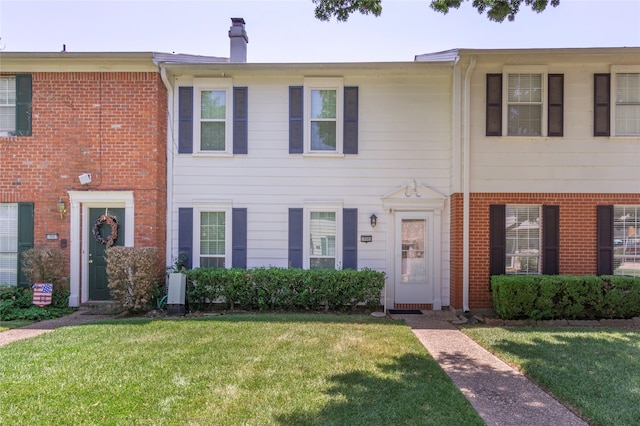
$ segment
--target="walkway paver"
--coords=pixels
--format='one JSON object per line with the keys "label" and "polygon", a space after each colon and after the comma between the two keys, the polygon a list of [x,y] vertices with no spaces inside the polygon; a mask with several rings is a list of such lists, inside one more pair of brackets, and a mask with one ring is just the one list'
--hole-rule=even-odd
{"label": "walkway paver", "polygon": [[458,319],[452,311],[424,311],[422,315],[391,315],[395,319],[402,319],[410,326],[416,336],[465,396],[483,419],[490,426],[496,425],[541,426],[557,425],[570,426],[587,424],[567,408],[516,370],[483,348],[456,328],[451,322]]}

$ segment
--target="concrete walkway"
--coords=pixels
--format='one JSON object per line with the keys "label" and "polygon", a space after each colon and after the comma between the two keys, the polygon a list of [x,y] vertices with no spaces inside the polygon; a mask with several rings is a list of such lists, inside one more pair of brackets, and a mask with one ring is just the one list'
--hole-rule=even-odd
{"label": "concrete walkway", "polygon": [[404,320],[428,351],[441,366],[488,425],[546,426],[551,425],[588,425],[586,423],[519,372],[480,346],[456,328],[451,322],[458,320],[453,311],[423,311],[423,315],[391,315],[392,318]]}

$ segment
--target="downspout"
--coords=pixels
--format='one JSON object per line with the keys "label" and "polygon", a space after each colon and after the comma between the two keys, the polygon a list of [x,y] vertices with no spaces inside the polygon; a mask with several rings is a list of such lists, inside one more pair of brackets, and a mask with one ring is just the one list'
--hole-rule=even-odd
{"label": "downspout", "polygon": [[173,164],[174,160],[173,149],[173,129],[171,117],[171,113],[174,103],[174,92],[173,87],[167,75],[166,69],[159,64],[161,78],[167,90],[167,131],[166,154],[167,161],[166,180],[166,223],[165,228],[166,240],[165,245],[167,249],[165,254],[166,258],[166,265],[171,265],[173,249],[172,244],[172,235],[173,201]]}
{"label": "downspout", "polygon": [[470,246],[469,248],[470,232],[470,133],[470,112],[471,108],[470,101],[470,93],[471,89],[470,84],[471,77],[476,63],[476,57],[472,56],[466,72],[464,86],[463,121],[463,149],[462,153],[463,157],[463,309],[465,313],[469,311],[469,258]]}

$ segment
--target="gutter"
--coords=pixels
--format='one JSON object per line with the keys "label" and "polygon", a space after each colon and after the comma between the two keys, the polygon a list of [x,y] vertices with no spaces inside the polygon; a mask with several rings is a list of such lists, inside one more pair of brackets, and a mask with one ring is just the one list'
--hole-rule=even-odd
{"label": "gutter", "polygon": [[[166,153],[167,164],[166,179],[167,190],[166,193],[166,221],[167,225],[172,224],[173,212],[172,205],[173,207],[173,169],[174,157],[173,153],[174,137],[172,118],[172,108],[174,104],[174,89],[167,75],[166,67],[159,65],[161,78],[167,90],[167,130]],[[172,244],[172,226],[166,226],[166,246],[168,249],[165,254],[166,258],[166,265],[171,265],[173,249]]]}
{"label": "gutter", "polygon": [[464,128],[463,139],[463,205],[463,308],[464,312],[469,312],[469,253],[470,249],[469,245],[470,219],[470,123],[470,111],[471,107],[470,102],[470,81],[476,62],[476,57],[472,55],[465,75],[464,88],[463,119]]}

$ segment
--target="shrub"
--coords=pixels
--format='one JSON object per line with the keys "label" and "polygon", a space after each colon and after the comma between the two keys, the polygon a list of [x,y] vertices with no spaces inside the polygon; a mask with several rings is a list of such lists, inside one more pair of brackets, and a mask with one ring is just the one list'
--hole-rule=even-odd
{"label": "shrub", "polygon": [[52,304],[43,307],[37,306],[32,304],[33,297],[31,289],[22,287],[8,286],[0,286],[0,320],[4,321],[19,320],[24,320],[37,321],[47,319],[56,318],[74,311],[76,309],[68,307],[68,299],[69,295],[68,286],[59,284],[53,288]]}
{"label": "shrub", "polygon": [[114,300],[124,309],[132,313],[142,312],[150,308],[161,293],[161,285],[164,281],[162,264],[156,248],[148,247],[123,247],[118,246],[106,248],[107,259],[107,265],[106,269],[109,289]]}
{"label": "shrub", "polygon": [[286,310],[324,309],[339,310],[352,309],[361,304],[371,307],[378,306],[385,280],[385,273],[366,269],[360,271],[350,270],[339,271],[335,270],[306,270],[291,268],[259,267],[252,269],[197,268],[185,272],[188,278],[187,291],[187,298],[195,309],[210,308],[215,301],[224,300],[232,310],[238,303],[246,309],[273,310],[279,309]]}
{"label": "shrub", "polygon": [[546,319],[563,318],[567,319],[582,318],[629,318],[640,315],[640,278],[634,278],[618,276],[556,276],[534,275],[501,275],[492,277],[491,282],[495,312],[503,319]]}

